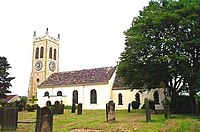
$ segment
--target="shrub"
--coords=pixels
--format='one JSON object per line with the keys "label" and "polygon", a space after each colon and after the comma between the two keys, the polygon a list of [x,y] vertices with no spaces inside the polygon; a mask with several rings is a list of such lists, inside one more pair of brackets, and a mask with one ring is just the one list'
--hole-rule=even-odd
{"label": "shrub", "polygon": [[37,109],[37,106],[39,105],[35,104],[26,104],[25,109],[30,112],[32,112]]}
{"label": "shrub", "polygon": [[137,101],[133,101],[131,102],[132,106],[132,109],[139,109],[140,104],[141,103]]}
{"label": "shrub", "polygon": [[64,106],[64,109],[71,110],[72,106],[68,105]]}

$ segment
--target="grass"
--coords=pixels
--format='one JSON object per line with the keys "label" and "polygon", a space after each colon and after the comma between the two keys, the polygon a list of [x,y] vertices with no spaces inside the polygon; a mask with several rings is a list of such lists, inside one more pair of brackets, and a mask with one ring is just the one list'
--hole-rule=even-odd
{"label": "grass", "polygon": [[[125,110],[117,110],[115,114],[116,116],[116,121],[114,122],[107,123],[106,120],[105,111],[103,110],[84,110],[82,115],[78,115],[73,113],[72,114],[70,110],[65,110],[65,114],[61,115],[54,115],[53,130],[55,132],[65,132],[70,131],[74,132],[81,131],[93,132],[100,131],[106,132],[110,131],[115,132],[127,131],[148,132],[196,132],[200,131],[200,118],[196,118],[188,115],[172,115],[170,119],[165,119],[163,114],[152,114],[151,119],[152,117],[152,122],[146,122],[145,119],[145,115],[143,110],[133,110],[129,113]],[[35,121],[36,113],[34,112],[19,112],[18,121],[28,120],[29,121]],[[17,132],[34,132],[35,127],[35,123],[30,124],[26,124],[20,123],[18,125]]]}

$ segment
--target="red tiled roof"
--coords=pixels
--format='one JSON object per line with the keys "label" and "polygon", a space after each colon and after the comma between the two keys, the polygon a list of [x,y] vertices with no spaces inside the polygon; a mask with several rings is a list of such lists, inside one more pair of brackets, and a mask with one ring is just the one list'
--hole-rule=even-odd
{"label": "red tiled roof", "polygon": [[54,86],[73,85],[83,84],[94,83],[99,83],[108,82],[109,80],[112,76],[114,72],[116,67],[102,67],[104,68],[87,69],[75,71],[62,72],[54,73],[51,75],[40,84],[39,87],[41,87],[46,86],[46,87],[50,86]]}
{"label": "red tiled roof", "polygon": [[14,97],[18,95],[8,95],[4,98],[6,102],[7,102],[13,98]]}

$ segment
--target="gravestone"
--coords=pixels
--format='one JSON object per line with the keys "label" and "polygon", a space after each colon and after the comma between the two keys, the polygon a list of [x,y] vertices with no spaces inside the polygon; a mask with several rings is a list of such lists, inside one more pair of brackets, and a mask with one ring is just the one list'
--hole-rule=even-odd
{"label": "gravestone", "polygon": [[72,104],[71,113],[75,113],[76,111],[75,104]]}
{"label": "gravestone", "polygon": [[60,102],[58,101],[56,101],[54,107],[54,114],[63,114],[64,112],[64,104],[60,104]]}
{"label": "gravestone", "polygon": [[82,103],[79,103],[78,106],[77,115],[82,115]]}
{"label": "gravestone", "polygon": [[5,131],[16,131],[17,125],[18,113],[18,109],[17,107],[13,107],[9,106],[11,107],[5,107],[0,110],[0,119],[1,117],[0,122],[1,128],[0,130],[4,132]]}
{"label": "gravestone", "polygon": [[128,105],[128,112],[130,112],[131,106],[130,102]]}
{"label": "gravestone", "polygon": [[36,123],[35,132],[52,132],[53,130],[53,114],[51,110],[49,109],[51,108],[46,107],[40,108],[38,105],[37,112]]}
{"label": "gravestone", "polygon": [[149,102],[147,98],[145,98],[145,110],[146,116],[146,120],[148,123],[151,119],[151,116],[150,111]]}
{"label": "gravestone", "polygon": [[117,120],[115,118],[115,103],[113,101],[109,101],[106,105],[106,116],[107,122],[113,121]]}

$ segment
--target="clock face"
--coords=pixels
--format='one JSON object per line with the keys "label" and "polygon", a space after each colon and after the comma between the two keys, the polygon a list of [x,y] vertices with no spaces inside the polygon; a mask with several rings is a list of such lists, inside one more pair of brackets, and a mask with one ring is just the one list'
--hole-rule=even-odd
{"label": "clock face", "polygon": [[49,68],[51,71],[55,71],[56,67],[56,63],[53,61],[52,60],[49,64]]}
{"label": "clock face", "polygon": [[39,71],[42,69],[42,62],[41,61],[37,61],[35,64],[35,68],[38,72]]}

